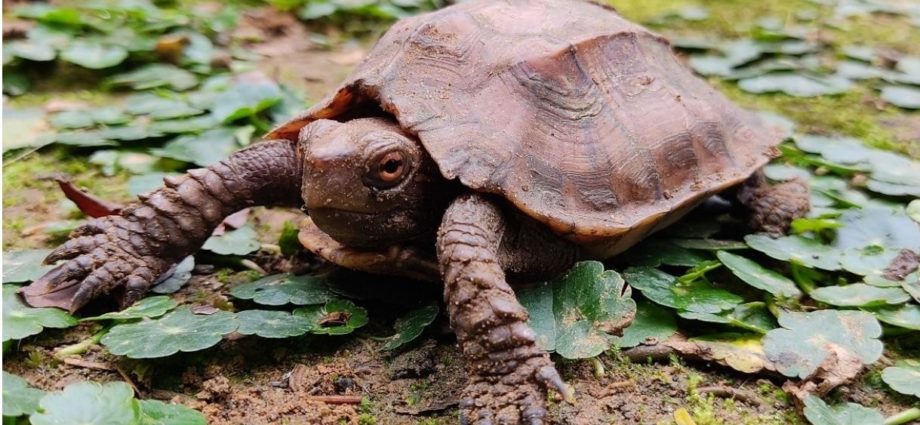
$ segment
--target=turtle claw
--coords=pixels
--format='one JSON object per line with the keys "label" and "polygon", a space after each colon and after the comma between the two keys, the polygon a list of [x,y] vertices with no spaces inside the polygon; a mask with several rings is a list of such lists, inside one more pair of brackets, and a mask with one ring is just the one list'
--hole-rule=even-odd
{"label": "turtle claw", "polygon": [[74,312],[96,298],[122,288],[120,303],[122,307],[129,305],[142,297],[158,275],[169,268],[172,260],[150,256],[137,255],[137,246],[132,245],[129,239],[122,237],[130,223],[122,217],[106,217],[91,221],[74,232],[71,239],[50,253],[45,259],[45,263],[63,262],[20,291],[28,304],[38,307],[57,307]]}
{"label": "turtle claw", "polygon": [[464,400],[460,403],[461,417],[461,424],[476,425],[508,425],[512,424],[543,425],[547,422],[546,397],[548,388],[557,391],[568,401],[574,400],[574,390],[563,381],[547,356],[543,355],[520,363],[516,369],[502,376],[484,376],[474,375],[464,392]]}

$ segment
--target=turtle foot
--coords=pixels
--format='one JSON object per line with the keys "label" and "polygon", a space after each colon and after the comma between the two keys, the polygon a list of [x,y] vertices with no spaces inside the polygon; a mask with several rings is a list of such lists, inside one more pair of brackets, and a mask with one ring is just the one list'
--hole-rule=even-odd
{"label": "turtle foot", "polygon": [[573,399],[573,390],[563,381],[546,354],[521,363],[509,373],[502,375],[484,375],[474,374],[469,385],[465,388],[460,406],[461,412],[461,423],[471,425],[510,425],[514,424],[541,425],[547,423],[546,397],[548,388],[560,393],[568,402]]}

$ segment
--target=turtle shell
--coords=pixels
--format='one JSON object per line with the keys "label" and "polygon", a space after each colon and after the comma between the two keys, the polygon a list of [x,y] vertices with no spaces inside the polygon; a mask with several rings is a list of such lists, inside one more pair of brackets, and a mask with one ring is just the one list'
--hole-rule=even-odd
{"label": "turtle shell", "polygon": [[296,139],[299,129],[317,118],[343,120],[381,113],[391,114],[405,130],[417,136],[447,179],[457,179],[470,189],[497,194],[558,233],[592,247],[596,253],[612,254],[675,220],[710,195],[744,180],[774,156],[782,136],[752,113],[737,107],[692,73],[674,56],[667,40],[595,3],[569,0],[474,0],[399,21],[385,34],[336,93],[299,116],[275,129],[268,137]]}

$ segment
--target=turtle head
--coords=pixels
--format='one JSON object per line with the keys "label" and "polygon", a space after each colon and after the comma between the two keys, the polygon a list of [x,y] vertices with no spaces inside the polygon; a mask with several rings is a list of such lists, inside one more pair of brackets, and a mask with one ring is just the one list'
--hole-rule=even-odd
{"label": "turtle head", "polygon": [[319,228],[341,244],[354,247],[382,247],[431,237],[438,226],[447,199],[445,195],[447,183],[417,139],[406,133],[392,121],[381,118],[362,118],[344,122],[328,120],[315,121],[304,127],[299,134],[299,143],[304,163],[302,195],[308,213]]}

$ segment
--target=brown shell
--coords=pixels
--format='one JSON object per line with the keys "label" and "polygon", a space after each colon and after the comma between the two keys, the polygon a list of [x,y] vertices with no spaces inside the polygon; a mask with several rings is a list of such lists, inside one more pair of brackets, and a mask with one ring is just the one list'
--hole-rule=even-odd
{"label": "brown shell", "polygon": [[711,194],[743,180],[772,157],[782,137],[753,114],[738,108],[683,66],[673,54],[667,40],[618,16],[613,10],[588,2],[560,0],[501,1],[475,0],[400,21],[387,32],[337,93],[274,131],[268,137],[296,138],[299,129],[316,118],[344,119],[366,113],[370,101],[394,116],[405,130],[415,133],[448,179],[458,178],[467,187],[504,196],[515,206],[564,235],[607,253],[618,251],[648,233],[671,222]]}

